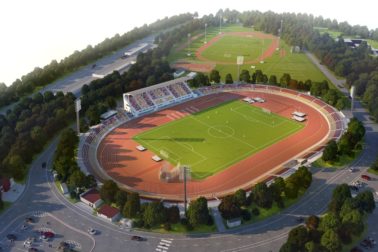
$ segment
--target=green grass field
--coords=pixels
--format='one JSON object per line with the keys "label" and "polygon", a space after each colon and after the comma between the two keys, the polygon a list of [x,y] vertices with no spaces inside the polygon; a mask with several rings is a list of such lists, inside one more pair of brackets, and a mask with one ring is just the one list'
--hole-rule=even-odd
{"label": "green grass field", "polygon": [[303,126],[301,124],[275,114],[269,114],[258,108],[238,100],[236,100],[219,105],[150,130],[135,136],[134,140],[138,142],[155,153],[162,157],[168,154],[168,157],[163,157],[173,164],[190,165],[193,179],[202,179],[212,175],[245,158],[300,130]]}
{"label": "green grass field", "polygon": [[[307,57],[304,53],[290,53],[291,46],[286,45],[281,39],[281,47],[286,51],[286,55],[282,58],[279,54],[279,52],[275,52],[273,56],[266,59],[264,64],[256,64],[252,69],[252,65],[246,64],[240,66],[240,70],[245,69],[253,72],[256,70],[261,70],[269,76],[273,74],[277,76],[278,80],[284,73],[289,73],[292,78],[303,81],[310,79],[313,81],[321,81],[326,80],[331,83],[328,79]],[[216,65],[215,69],[219,71],[224,82],[226,74],[231,73],[233,80],[237,80],[238,69],[236,63],[236,55],[240,55],[249,54],[249,47],[254,50],[259,56],[261,53],[261,47],[256,43],[247,47],[241,47],[239,52],[237,47],[233,47],[232,43],[222,43],[227,41],[222,39],[221,38],[221,43],[216,43],[205,51],[205,55],[212,53],[216,54],[216,60],[220,60],[224,61],[229,56],[230,64],[228,65]],[[197,63],[204,63],[195,57],[195,53],[204,43],[204,34],[203,31],[196,33],[192,34],[192,37],[199,35],[190,45],[189,50],[192,56],[187,56],[186,39],[183,39],[182,43],[177,45],[173,48],[171,53],[167,58],[170,63],[173,63],[178,60],[182,60]],[[228,25],[222,28],[222,32],[251,32],[253,29],[240,26],[241,25]],[[218,35],[219,29],[214,27],[209,27],[207,34],[207,41]],[[237,40],[244,39],[241,37],[233,37]],[[233,56],[228,55],[231,50]],[[185,49],[179,50],[183,45]],[[264,46],[268,46],[267,43],[264,42]]]}
{"label": "green grass field", "polygon": [[214,61],[220,61],[235,64],[237,56],[244,56],[244,61],[249,61],[258,59],[261,55],[263,51],[267,50],[267,49],[272,41],[271,39],[262,39],[251,37],[225,36],[224,36],[213,44],[213,45],[205,50],[201,55],[208,59]]}

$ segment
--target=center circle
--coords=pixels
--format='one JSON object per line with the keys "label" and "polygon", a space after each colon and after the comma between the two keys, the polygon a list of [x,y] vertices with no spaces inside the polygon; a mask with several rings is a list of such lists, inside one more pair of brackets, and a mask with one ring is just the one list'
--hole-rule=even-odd
{"label": "center circle", "polygon": [[227,138],[232,137],[235,133],[234,129],[226,125],[214,125],[216,126],[209,127],[208,130],[208,134],[213,137],[218,138]]}

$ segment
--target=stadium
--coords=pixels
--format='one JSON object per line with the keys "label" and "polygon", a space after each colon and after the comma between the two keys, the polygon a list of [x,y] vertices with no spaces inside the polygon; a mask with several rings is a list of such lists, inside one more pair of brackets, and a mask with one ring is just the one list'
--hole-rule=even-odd
{"label": "stadium", "polygon": [[225,196],[240,188],[249,189],[258,182],[264,181],[268,183],[278,176],[286,177],[293,173],[300,165],[308,163],[318,158],[320,152],[329,140],[340,138],[346,126],[344,115],[321,100],[305,93],[269,85],[251,84],[221,84],[192,90],[187,83],[193,76],[180,78],[123,94],[124,109],[115,116],[108,119],[99,126],[91,130],[80,144],[81,152],[80,162],[100,180],[112,179],[122,188],[137,192],[143,197],[177,201],[182,201],[184,196],[183,175],[184,167],[189,169],[187,176],[187,194],[189,198],[204,196],[210,199]]}

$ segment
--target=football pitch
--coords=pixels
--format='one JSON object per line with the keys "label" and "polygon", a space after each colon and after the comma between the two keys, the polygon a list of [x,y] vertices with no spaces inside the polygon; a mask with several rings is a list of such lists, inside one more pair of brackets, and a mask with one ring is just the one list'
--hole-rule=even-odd
{"label": "football pitch", "polygon": [[302,124],[296,122],[273,113],[268,113],[259,108],[239,100],[233,100],[171,122],[139,134],[133,139],[148,149],[167,160],[174,165],[178,164],[185,165],[189,165],[191,169],[191,175],[193,179],[203,179],[214,174],[247,157],[281,140],[303,128]]}
{"label": "football pitch", "polygon": [[272,41],[271,39],[262,39],[253,37],[231,36],[225,35],[215,42],[214,45],[206,49],[202,54],[207,59],[215,61],[219,61],[236,64],[236,56],[244,56],[245,61],[257,60],[261,55],[263,51],[266,51]]}

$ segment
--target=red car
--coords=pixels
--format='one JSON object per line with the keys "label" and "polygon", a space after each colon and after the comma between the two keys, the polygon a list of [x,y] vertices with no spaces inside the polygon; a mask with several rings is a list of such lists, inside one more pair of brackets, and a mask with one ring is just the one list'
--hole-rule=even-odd
{"label": "red car", "polygon": [[361,175],[361,178],[365,180],[370,181],[371,179],[371,177],[367,175]]}
{"label": "red car", "polygon": [[53,238],[55,236],[54,233],[50,232],[44,232],[43,235],[44,236],[47,238]]}

